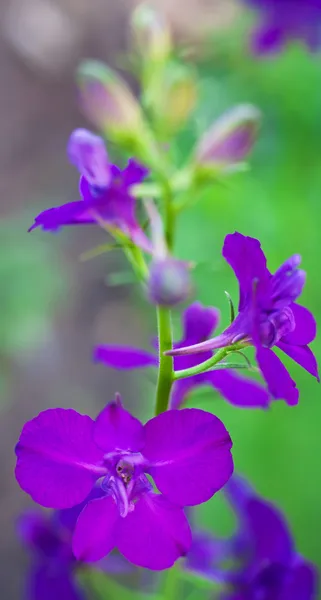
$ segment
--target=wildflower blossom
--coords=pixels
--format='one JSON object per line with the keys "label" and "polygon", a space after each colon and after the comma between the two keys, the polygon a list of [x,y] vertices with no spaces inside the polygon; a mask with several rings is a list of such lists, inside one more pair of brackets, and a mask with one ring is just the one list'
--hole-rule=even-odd
{"label": "wildflower blossom", "polygon": [[[312,600],[316,598],[317,577],[315,568],[296,552],[290,530],[280,511],[270,503],[259,497],[247,483],[239,477],[234,476],[225,487],[224,492],[236,514],[238,521],[236,533],[230,538],[223,540],[212,538],[208,534],[195,536],[196,542],[187,558],[186,567],[228,586],[228,591],[224,591],[220,597],[223,600]],[[227,558],[232,567],[223,568]]]}
{"label": "wildflower blossom", "polygon": [[135,217],[135,200],[130,190],[131,186],[142,181],[147,176],[147,169],[139,164],[133,159],[129,160],[127,167],[123,170],[110,163],[103,139],[84,129],[78,129],[71,135],[68,146],[68,153],[70,161],[77,167],[81,175],[80,182],[80,193],[83,200],[72,202],[46,210],[38,215],[29,231],[39,227],[48,231],[55,231],[64,226],[88,224],[102,224],[123,234],[135,244],[150,252],[150,243]]}
{"label": "wildflower blossom", "polygon": [[240,298],[238,315],[231,325],[220,335],[210,340],[173,350],[172,355],[200,353],[222,347],[227,347],[237,342],[255,345],[257,363],[267,383],[270,394],[275,398],[284,398],[289,405],[298,403],[299,391],[280,359],[272,352],[272,347],[277,347],[319,380],[317,362],[308,345],[316,336],[316,325],[313,315],[304,307],[294,302],[300,295],[305,283],[305,272],[298,268],[302,258],[298,255],[292,256],[272,275],[267,268],[265,256],[258,240],[236,233],[226,236],[222,254],[234,271],[239,283]]}
{"label": "wildflower blossom", "polygon": [[[267,407],[269,403],[269,395],[262,385],[238,374],[234,369],[221,369],[206,372],[183,379],[177,380],[173,385],[171,400],[171,408],[179,408],[192,390],[200,386],[209,385],[219,392],[233,405],[245,407]],[[203,342],[208,339],[218,325],[219,313],[216,309],[203,307],[201,303],[195,302],[184,311],[183,320],[183,338],[173,346],[177,349]],[[94,356],[96,360],[116,369],[133,369],[152,366],[157,367],[158,361],[156,354],[129,347],[110,345],[102,345],[95,348]],[[174,370],[179,371],[196,365],[211,357],[211,351],[205,351],[198,354],[175,356],[174,361]]]}
{"label": "wildflower blossom", "polygon": [[261,21],[258,27],[253,34],[252,45],[255,52],[261,54],[279,51],[288,42],[292,40],[299,40],[305,43],[311,50],[315,50],[320,47],[321,39],[320,35],[321,13],[321,0],[275,0],[247,0],[247,3],[257,9],[261,11]]}
{"label": "wildflower blossom", "polygon": [[[44,411],[24,426],[16,450],[17,456],[16,477],[22,489],[41,505],[53,508],[69,508],[85,500],[98,479],[104,495],[88,502],[79,516],[73,538],[73,551],[79,561],[98,561],[116,547],[131,563],[155,570],[168,568],[189,549],[191,542],[190,529],[182,507],[205,502],[226,483],[232,472],[231,440],[224,426],[217,417],[197,409],[164,412],[143,425],[122,407],[118,398],[106,406],[95,421],[73,410],[51,409]],[[161,494],[156,494],[146,474],[152,477]]]}

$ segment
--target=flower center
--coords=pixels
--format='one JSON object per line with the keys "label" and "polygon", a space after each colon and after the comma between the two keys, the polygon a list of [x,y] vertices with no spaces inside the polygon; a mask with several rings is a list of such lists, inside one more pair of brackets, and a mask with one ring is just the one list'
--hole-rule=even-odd
{"label": "flower center", "polygon": [[152,487],[150,483],[143,472],[144,459],[140,453],[132,453],[128,451],[115,451],[105,456],[105,463],[109,472],[104,479],[102,483],[102,488],[107,495],[111,495],[117,505],[120,516],[124,517],[135,509],[135,503],[142,494],[151,491]]}
{"label": "flower center", "polygon": [[285,308],[269,315],[264,315],[260,324],[259,329],[260,340],[263,346],[269,348],[276,344],[281,338],[294,330],[295,326],[295,321],[293,313],[290,308]]}

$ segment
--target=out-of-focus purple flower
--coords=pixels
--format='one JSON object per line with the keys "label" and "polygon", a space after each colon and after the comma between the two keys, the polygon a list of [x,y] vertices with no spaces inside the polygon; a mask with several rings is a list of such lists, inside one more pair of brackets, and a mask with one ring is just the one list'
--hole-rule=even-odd
{"label": "out-of-focus purple flower", "polygon": [[226,236],[223,248],[223,255],[234,271],[239,283],[240,297],[238,315],[231,325],[220,335],[210,340],[173,350],[170,355],[187,355],[229,346],[238,342],[255,345],[256,358],[271,395],[277,399],[285,399],[290,406],[298,402],[299,390],[281,361],[271,349],[275,346],[284,352],[311,374],[319,380],[317,363],[314,355],[308,346],[316,336],[316,324],[313,315],[305,308],[294,301],[300,296],[305,283],[305,272],[298,268],[302,258],[298,255],[292,256],[272,275],[267,268],[265,256],[258,240],[244,236],[237,232]]}
{"label": "out-of-focus purple flower", "polygon": [[[199,504],[208,500],[226,483],[232,472],[231,440],[223,424],[217,417],[198,409],[173,410],[160,414],[143,425],[122,407],[120,398],[106,405],[95,421],[73,410],[47,409],[25,425],[16,448],[17,457],[16,478],[22,489],[43,506],[62,509],[74,506],[85,500],[98,479],[104,496],[88,502],[80,513],[73,538],[73,551],[76,558],[82,561],[98,561],[116,547],[131,563],[154,570],[169,568],[180,557],[186,554],[191,544],[191,532],[182,507]],[[150,475],[161,493],[157,495],[145,474]]]}
{"label": "out-of-focus purple flower", "polygon": [[[250,379],[239,375],[236,370],[228,369],[221,369],[206,372],[183,379],[177,380],[173,385],[170,406],[174,408],[179,408],[194,389],[200,386],[211,386],[216,390],[232,404],[236,406],[252,408],[258,407],[267,408],[269,404],[269,395],[262,385]],[[175,349],[203,342],[208,339],[218,325],[219,313],[217,309],[204,307],[201,303],[195,302],[184,311],[183,320],[183,336],[181,340],[173,345]],[[156,354],[135,348],[111,345],[102,345],[95,348],[94,355],[95,360],[117,369],[133,369],[153,366],[157,367],[158,359]],[[174,370],[178,371],[195,366],[211,357],[211,351],[205,351],[201,353],[174,357]]]}
{"label": "out-of-focus purple flower", "polygon": [[304,42],[310,50],[317,50],[321,44],[321,0],[246,0],[249,5],[260,11],[261,15],[260,24],[253,34],[252,41],[252,46],[255,53],[262,54],[277,52],[281,50],[285,44],[292,40],[298,40]]}
{"label": "out-of-focus purple flower", "polygon": [[174,306],[182,302],[188,298],[191,290],[191,285],[189,272],[189,268],[186,262],[168,256],[161,259],[157,259],[152,262],[150,269],[148,284],[148,288],[149,298],[152,303],[164,306]]}
{"label": "out-of-focus purple flower", "polygon": [[146,177],[148,170],[131,158],[126,168],[122,170],[110,163],[103,139],[84,129],[78,129],[73,132],[70,138],[68,146],[68,155],[70,160],[78,169],[81,175],[80,182],[80,192],[82,200],[72,202],[46,210],[38,215],[29,231],[39,227],[47,231],[55,231],[64,226],[88,224],[98,224],[120,232],[144,250],[151,252],[151,245],[135,216],[135,209],[136,201],[131,192],[131,186],[140,182]]}
{"label": "out-of-focus purple flower", "polygon": [[[225,487],[224,492],[238,519],[237,531],[232,537],[222,540],[199,535],[199,542],[187,556],[186,568],[196,571],[202,575],[222,583],[226,586],[228,591],[223,592],[221,596],[222,600],[315,600],[317,593],[317,574],[314,566],[307,562],[296,552],[290,531],[280,511],[270,503],[260,498],[246,482],[239,477],[234,476]],[[227,568],[223,565],[227,559],[234,566]]]}
{"label": "out-of-focus purple flower", "polygon": [[17,533],[30,554],[30,566],[25,585],[25,594],[26,600],[70,600],[85,600],[85,594],[78,584],[75,575],[81,564],[75,558],[72,552],[71,542],[72,536],[72,525],[75,525],[76,519],[70,521],[70,517],[63,514],[71,511],[60,511],[50,515],[34,511],[21,514],[17,522]]}

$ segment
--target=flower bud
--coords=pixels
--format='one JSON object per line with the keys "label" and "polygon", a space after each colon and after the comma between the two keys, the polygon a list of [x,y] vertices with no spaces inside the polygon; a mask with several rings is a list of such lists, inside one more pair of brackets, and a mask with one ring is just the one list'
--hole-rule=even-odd
{"label": "flower bud", "polygon": [[105,65],[97,61],[86,61],[80,65],[77,74],[77,79],[80,95],[80,104],[84,113],[89,120],[109,138],[119,143],[135,139],[139,134],[143,119],[139,105],[125,81]]}
{"label": "flower bud", "polygon": [[260,112],[255,106],[249,105],[239,105],[227,112],[218,120],[213,125],[204,135],[201,139],[196,149],[196,161],[199,165],[221,168],[227,168],[243,161],[252,148],[256,139],[260,120]]}
{"label": "flower bud", "polygon": [[170,28],[164,16],[156,11],[153,7],[146,4],[140,4],[134,11],[132,15],[132,32],[135,45],[145,61],[156,62],[164,62],[168,57],[172,48]]}
{"label": "flower bud", "polygon": [[152,303],[164,306],[173,306],[186,300],[190,293],[191,287],[188,265],[185,262],[169,257],[161,259],[154,259],[150,267],[150,272],[148,284],[148,292],[150,300]]}
{"label": "flower bud", "polygon": [[186,121],[195,106],[197,97],[197,91],[196,82],[192,72],[188,69],[180,65],[169,64],[163,75],[161,93],[154,98],[150,98],[150,103],[153,104],[153,110],[157,120],[159,131],[165,133],[172,133],[178,130]]}

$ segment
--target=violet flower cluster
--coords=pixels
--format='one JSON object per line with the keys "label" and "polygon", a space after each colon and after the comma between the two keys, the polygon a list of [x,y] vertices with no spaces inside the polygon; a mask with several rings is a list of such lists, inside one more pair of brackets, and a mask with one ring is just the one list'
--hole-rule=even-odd
{"label": "violet flower cluster", "polygon": [[[82,65],[77,76],[81,107],[101,135],[80,128],[73,132],[68,143],[68,158],[80,173],[80,199],[42,211],[31,227],[53,232],[68,226],[95,225],[109,234],[108,244],[97,250],[123,249],[150,304],[156,308],[157,334],[150,350],[106,344],[93,349],[94,360],[118,370],[152,368],[157,375],[155,395],[150,401],[152,417],[144,424],[124,408],[119,395],[105,406],[95,420],[72,409],[55,408],[43,411],[24,425],[16,449],[16,480],[36,504],[55,511],[51,516],[25,516],[20,522],[19,532],[33,554],[33,566],[29,581],[35,600],[54,597],[82,600],[83,593],[74,576],[87,563],[103,563],[105,572],[124,568],[125,562],[154,571],[170,569],[179,559],[186,558],[182,568],[222,583],[224,600],[314,600],[316,573],[311,565],[299,557],[282,516],[238,478],[229,481],[233,472],[232,442],[226,427],[216,415],[214,401],[209,412],[184,404],[195,401],[194,390],[205,386],[235,407],[268,409],[272,401],[283,398],[290,407],[299,401],[298,387],[274,349],[282,351],[319,381],[317,361],[309,345],[316,336],[316,323],[310,311],[297,302],[305,286],[305,272],[299,268],[302,258],[295,253],[272,274],[258,240],[237,232],[226,235],[221,255],[232,268],[239,283],[239,302],[237,315],[230,297],[231,321],[218,336],[219,311],[192,299],[191,262],[175,255],[176,224],[181,212],[194,203],[196,192],[241,168],[256,139],[260,114],[256,108],[245,104],[228,111],[201,136],[187,162],[177,167],[171,163],[170,144],[191,115],[196,101],[197,83],[187,65],[174,65],[171,35],[167,23],[143,5],[136,10],[133,25],[140,60],[142,93],[140,104],[124,81],[107,67],[92,60]],[[231,540],[215,540],[190,526],[185,508],[201,505],[225,487],[225,493],[238,515],[240,527]],[[188,299],[182,314],[182,338],[173,341],[172,310]],[[104,139],[116,144],[127,160],[124,168],[111,163]],[[240,568],[222,569],[226,557],[241,564]],[[252,366],[245,352],[253,346],[256,365]],[[117,567],[110,562],[114,551],[118,551]]]}

